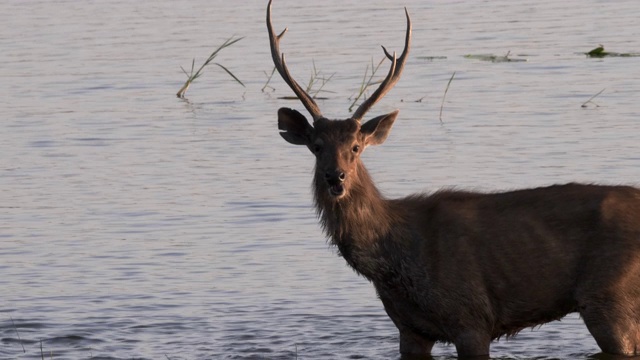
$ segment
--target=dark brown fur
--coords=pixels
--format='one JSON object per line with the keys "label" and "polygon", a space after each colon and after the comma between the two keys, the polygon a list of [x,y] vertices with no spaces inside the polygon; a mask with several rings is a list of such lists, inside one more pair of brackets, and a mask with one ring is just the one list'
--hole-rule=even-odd
{"label": "dark brown fur", "polygon": [[[454,343],[460,356],[488,355],[490,340],[512,335],[523,329],[561,318],[571,312],[580,312],[588,328],[604,352],[625,355],[640,355],[640,190],[632,187],[570,184],[492,194],[445,190],[431,195],[419,194],[400,199],[387,199],[382,197],[353,147],[379,143],[386,137],[397,112],[378,118],[378,126],[360,125],[351,120],[331,121],[322,118],[310,129],[299,124],[307,119],[294,110],[280,109],[279,124],[285,138],[296,129],[305,128],[306,144],[313,150],[316,143],[322,143],[321,151],[317,152],[314,186],[315,203],[324,230],[350,266],[373,283],[387,312],[400,331],[400,351],[406,354],[428,354],[435,341]],[[328,190],[331,185],[325,176],[336,169],[346,172],[344,195],[337,197]],[[377,141],[367,140],[378,135]]]}

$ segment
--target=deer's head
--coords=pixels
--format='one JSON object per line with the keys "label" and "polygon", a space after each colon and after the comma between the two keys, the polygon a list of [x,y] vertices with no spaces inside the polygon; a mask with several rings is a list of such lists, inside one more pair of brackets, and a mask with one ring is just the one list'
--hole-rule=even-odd
{"label": "deer's head", "polygon": [[271,21],[271,0],[267,9],[267,23],[273,60],[276,68],[284,80],[291,88],[314,119],[312,124],[298,111],[282,107],[278,112],[278,127],[281,131],[280,135],[288,142],[297,145],[305,145],[316,157],[316,179],[322,179],[317,186],[325,186],[331,197],[338,199],[345,197],[349,192],[350,186],[357,177],[357,172],[360,162],[360,155],[367,146],[381,144],[386,139],[397,116],[398,110],[372,119],[364,123],[360,123],[366,112],[396,84],[404,67],[410,47],[411,23],[409,15],[405,8],[407,27],[404,49],[400,57],[396,59],[396,54],[390,55],[383,46],[384,53],[391,61],[391,66],[388,74],[374,93],[358,107],[351,117],[345,120],[329,120],[322,115],[315,101],[290,75],[286,65],[284,54],[280,53],[279,42],[287,29],[278,35],[274,33]]}

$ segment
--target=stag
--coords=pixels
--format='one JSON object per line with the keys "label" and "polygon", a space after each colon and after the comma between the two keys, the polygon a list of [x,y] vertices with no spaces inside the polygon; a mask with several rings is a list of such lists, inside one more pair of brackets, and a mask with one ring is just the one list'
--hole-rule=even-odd
{"label": "stag", "polygon": [[399,351],[406,355],[429,355],[435,342],[454,343],[459,357],[488,357],[492,340],[515,334],[523,329],[559,319],[571,312],[578,312],[603,353],[629,356],[640,355],[640,190],[632,187],[577,184],[573,183],[498,193],[484,193],[444,190],[431,194],[415,194],[399,199],[388,199],[381,195],[360,158],[366,147],[384,143],[398,114],[397,110],[362,123],[362,116],[398,82],[409,53],[411,38],[411,20],[405,8],[407,26],[404,49],[399,57],[382,48],[391,63],[389,72],[377,90],[346,120],[329,120],[322,115],[317,104],[290,75],[278,44],[287,29],[278,35],[273,31],[270,0],[267,10],[267,24],[273,61],[280,75],[298,97],[313,119],[312,125],[299,111],[287,108],[278,109],[278,127],[283,138],[291,144],[306,146],[316,157],[313,181],[313,193],[318,216],[328,238],[351,267],[372,282],[387,313],[399,331]]}

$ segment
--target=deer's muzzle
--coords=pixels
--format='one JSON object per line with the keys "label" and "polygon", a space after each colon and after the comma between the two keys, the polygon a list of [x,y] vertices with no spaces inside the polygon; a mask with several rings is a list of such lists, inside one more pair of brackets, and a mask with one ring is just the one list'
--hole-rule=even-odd
{"label": "deer's muzzle", "polygon": [[325,180],[328,186],[330,195],[337,197],[341,197],[345,192],[344,182],[346,178],[346,174],[340,170],[335,170],[333,171],[329,171],[325,172]]}

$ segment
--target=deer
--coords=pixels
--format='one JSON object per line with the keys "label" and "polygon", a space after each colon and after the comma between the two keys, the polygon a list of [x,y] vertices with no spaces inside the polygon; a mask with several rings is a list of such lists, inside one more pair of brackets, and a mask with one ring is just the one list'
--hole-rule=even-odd
{"label": "deer", "polygon": [[407,27],[404,48],[399,57],[381,48],[391,63],[388,73],[377,89],[346,119],[331,120],[323,116],[316,102],[291,76],[279,44],[287,28],[278,35],[273,31],[270,0],[266,17],[272,58],[277,70],[311,116],[312,123],[299,111],[284,107],[277,111],[279,135],[290,144],[306,146],[315,157],[312,192],[319,221],[330,243],[354,270],[372,283],[386,312],[399,331],[399,350],[402,356],[429,356],[435,343],[453,344],[459,358],[489,357],[491,342],[504,336],[508,338],[522,330],[560,319],[571,312],[578,312],[603,353],[624,356],[640,355],[640,189],[629,186],[569,183],[500,192],[475,192],[451,189],[409,195],[398,199],[385,198],[377,188],[360,157],[368,146],[379,145],[386,141],[399,110],[362,121],[365,115],[399,80],[410,50],[412,27],[409,12],[405,9]]}

